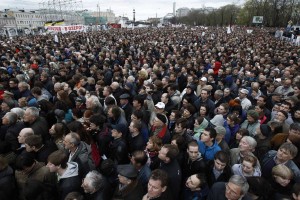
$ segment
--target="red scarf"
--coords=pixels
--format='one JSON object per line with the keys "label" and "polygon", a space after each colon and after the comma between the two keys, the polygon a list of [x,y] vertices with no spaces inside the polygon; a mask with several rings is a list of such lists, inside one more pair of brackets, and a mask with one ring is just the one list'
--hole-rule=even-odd
{"label": "red scarf", "polygon": [[[158,132],[157,136],[162,139],[163,139],[163,138],[165,135],[167,130],[167,126],[165,124],[160,131],[161,132]],[[156,132],[155,131],[157,127],[152,126],[154,127],[152,127],[152,132]]]}

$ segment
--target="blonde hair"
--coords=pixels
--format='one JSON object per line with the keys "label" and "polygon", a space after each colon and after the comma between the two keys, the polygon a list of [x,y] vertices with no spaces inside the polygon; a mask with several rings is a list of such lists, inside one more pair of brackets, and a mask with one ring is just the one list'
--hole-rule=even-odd
{"label": "blonde hair", "polygon": [[281,164],[274,166],[272,169],[272,174],[274,177],[278,176],[285,179],[292,179],[293,177],[293,173],[290,168],[289,168],[283,164]]}

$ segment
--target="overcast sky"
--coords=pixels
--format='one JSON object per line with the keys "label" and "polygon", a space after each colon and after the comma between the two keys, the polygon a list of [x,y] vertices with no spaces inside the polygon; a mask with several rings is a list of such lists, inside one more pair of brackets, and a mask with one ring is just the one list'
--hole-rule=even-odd
{"label": "overcast sky", "polygon": [[[128,19],[132,19],[133,13],[133,9],[135,9],[136,15],[136,20],[145,20],[149,17],[156,17],[154,16],[162,17],[169,13],[173,13],[173,4],[174,0],[125,0],[107,0],[106,2],[97,0],[82,0],[82,9],[87,9],[93,11],[97,11],[97,4],[101,5],[100,6],[100,10],[103,11],[107,9],[111,9],[115,14],[117,16],[125,16],[130,18]],[[207,1],[203,0],[176,0],[176,9],[183,7],[193,8],[212,7],[217,8],[229,4],[236,4],[240,5],[245,0],[211,0]],[[53,2],[53,0],[0,0],[0,10],[3,10],[7,8],[30,9],[38,9],[42,7],[40,3],[43,2]],[[64,1],[71,1],[80,2],[80,0],[61,0]],[[56,0],[57,2],[60,0]]]}

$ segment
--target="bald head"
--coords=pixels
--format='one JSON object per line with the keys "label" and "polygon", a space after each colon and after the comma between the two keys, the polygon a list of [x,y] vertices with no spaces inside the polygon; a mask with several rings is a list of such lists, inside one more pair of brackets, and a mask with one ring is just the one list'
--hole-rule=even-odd
{"label": "bald head", "polygon": [[32,128],[23,128],[20,132],[18,137],[18,141],[20,144],[24,144],[25,143],[25,139],[29,136],[34,135],[34,132]]}
{"label": "bald head", "polygon": [[117,82],[112,82],[110,86],[113,90],[117,90],[115,89],[119,88],[119,83]]}

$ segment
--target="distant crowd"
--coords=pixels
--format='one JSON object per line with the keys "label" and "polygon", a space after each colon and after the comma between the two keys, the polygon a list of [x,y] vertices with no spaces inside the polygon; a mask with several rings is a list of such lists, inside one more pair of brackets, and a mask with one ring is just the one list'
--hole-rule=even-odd
{"label": "distant crowd", "polygon": [[55,35],[39,35],[10,38],[0,38],[0,118],[0,200],[164,200],[265,200],[300,199],[300,48],[288,41],[281,40],[270,33],[276,31],[268,28],[253,28],[251,33],[244,27],[234,27],[230,34],[222,27],[160,28],[118,29],[85,33],[77,32]]}

